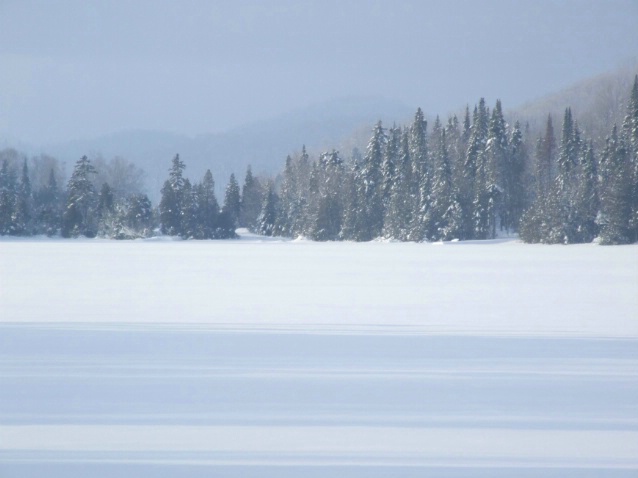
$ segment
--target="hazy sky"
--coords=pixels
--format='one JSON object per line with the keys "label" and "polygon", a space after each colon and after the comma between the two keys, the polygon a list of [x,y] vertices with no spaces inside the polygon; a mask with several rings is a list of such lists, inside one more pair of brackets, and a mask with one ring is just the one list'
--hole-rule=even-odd
{"label": "hazy sky", "polygon": [[190,134],[221,131],[248,121],[272,117],[298,107],[348,95],[379,95],[426,108],[428,113],[446,113],[482,96],[502,99],[506,108],[552,91],[580,79],[606,71],[638,57],[638,0],[526,1],[325,0],[195,1],[142,0],[68,1],[0,0],[0,143],[17,139],[33,143],[84,138],[131,128],[155,129]]}

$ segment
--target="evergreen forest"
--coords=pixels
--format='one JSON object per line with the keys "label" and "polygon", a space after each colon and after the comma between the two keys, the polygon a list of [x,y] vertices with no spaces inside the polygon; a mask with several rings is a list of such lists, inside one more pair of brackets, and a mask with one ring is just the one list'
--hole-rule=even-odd
{"label": "evergreen forest", "polygon": [[333,149],[311,158],[304,146],[300,153],[287,157],[282,172],[273,178],[254,176],[249,165],[241,187],[233,173],[229,178],[221,205],[215,196],[215,181],[209,169],[198,183],[185,176],[186,165],[177,154],[170,165],[159,203],[154,207],[140,184],[141,170],[119,157],[109,162],[81,157],[75,164],[69,178],[65,181],[61,162],[45,155],[28,159],[14,150],[0,151],[0,235],[22,236],[43,235],[49,236],[130,239],[164,235],[192,239],[227,239],[236,237],[237,226],[265,236],[304,237],[317,241],[367,241],[378,239],[405,241],[489,240],[503,234],[517,233],[527,243],[569,244],[578,243],[624,244],[638,242],[638,75],[629,94],[625,119],[620,125],[608,125],[608,135],[597,149],[569,107],[561,118],[546,117],[543,133],[533,138],[526,124],[507,123],[500,100],[491,109],[482,98],[473,108],[467,107],[464,114],[428,122],[420,108],[409,125],[384,127],[380,120],[373,128],[365,152],[354,149],[348,157]]}

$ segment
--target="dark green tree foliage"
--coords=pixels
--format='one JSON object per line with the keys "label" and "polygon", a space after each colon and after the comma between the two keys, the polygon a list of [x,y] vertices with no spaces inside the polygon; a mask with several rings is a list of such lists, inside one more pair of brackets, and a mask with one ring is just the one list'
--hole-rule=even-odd
{"label": "dark green tree foliage", "polygon": [[405,130],[401,135],[397,162],[395,174],[395,181],[392,183],[389,203],[386,210],[386,216],[384,224],[384,237],[403,241],[414,240],[411,235],[411,226],[414,212],[418,210],[418,198],[416,190],[412,186],[412,182],[413,172],[410,154],[409,135],[409,131]]}
{"label": "dark green tree foliage", "polygon": [[574,187],[574,195],[572,207],[572,220],[574,224],[574,242],[585,243],[593,241],[598,233],[598,226],[596,222],[599,209],[599,201],[597,189],[597,183],[598,177],[596,161],[592,144],[591,143],[583,150],[583,154],[577,165],[577,181]]}
{"label": "dark green tree foliage", "polygon": [[410,225],[410,237],[418,241],[426,239],[426,223],[430,203],[431,183],[431,172],[429,162],[429,156],[427,134],[427,122],[422,111],[419,107],[410,129],[410,157],[412,161],[412,172],[411,195],[415,197],[414,206],[412,213],[412,221]]}
{"label": "dark green tree foliage", "polygon": [[267,186],[266,194],[265,194],[261,211],[256,220],[256,232],[265,236],[271,236],[275,235],[277,220],[277,197],[274,189],[274,185],[270,182]]}
{"label": "dark green tree foliage", "polygon": [[[475,163],[474,189],[474,198],[472,206],[473,228],[473,236],[478,239],[487,239],[496,237],[497,221],[500,217],[500,207],[502,198],[504,194],[503,183],[503,169],[508,160],[508,153],[507,134],[500,101],[497,101],[496,106],[493,110],[483,150],[481,146],[484,142],[471,139],[472,148],[468,152],[468,160],[469,164]],[[477,110],[477,121],[486,114],[483,103]],[[476,154],[475,161],[469,158]],[[477,126],[476,131],[482,129]]]}
{"label": "dark green tree foliage", "polygon": [[16,203],[17,181],[15,171],[10,167],[8,159],[4,159],[0,171],[0,234],[5,235],[14,234],[16,229],[13,217]]}
{"label": "dark green tree foliage", "polygon": [[630,207],[631,210],[629,223],[630,235],[630,242],[634,242],[638,241],[638,74],[635,77],[628,104],[627,115],[623,122],[623,133],[628,150],[629,171],[631,184],[630,189],[631,202]]}
{"label": "dark green tree foliage", "polygon": [[23,162],[22,173],[17,188],[16,195],[15,212],[13,217],[14,229],[13,233],[22,236],[30,236],[33,232],[33,203],[32,190],[26,158]]}
{"label": "dark green tree foliage", "polygon": [[108,183],[103,183],[102,187],[98,196],[98,203],[97,210],[98,218],[105,216],[113,212],[115,208],[115,201],[114,194],[112,189]]}
{"label": "dark green tree foliage", "polygon": [[80,235],[91,238],[96,236],[98,228],[97,211],[97,194],[92,181],[93,177],[96,173],[95,169],[85,155],[76,164],[73,172],[67,186],[67,197],[66,206],[63,215],[61,233],[63,237],[76,237]]}
{"label": "dark green tree foliage", "polygon": [[201,184],[197,185],[194,198],[196,203],[195,211],[196,217],[193,237],[197,239],[212,239],[217,238],[217,234],[219,210],[219,205],[214,193],[215,183],[211,171],[207,169]]}
{"label": "dark green tree foliage", "polygon": [[161,191],[161,200],[159,206],[161,229],[161,233],[173,236],[178,235],[183,235],[184,231],[183,229],[182,218],[185,197],[185,180],[183,176],[185,165],[180,159],[178,153],[172,161],[172,165],[169,171],[169,177],[165,182]]}
{"label": "dark green tree foliage", "polygon": [[507,162],[504,167],[504,174],[503,181],[505,193],[502,206],[502,220],[501,224],[505,229],[517,231],[523,211],[525,207],[527,199],[525,179],[525,167],[528,162],[527,149],[523,139],[523,135],[518,120],[512,131],[509,146],[510,149],[507,158]]}
{"label": "dark green tree foliage", "polygon": [[251,166],[249,165],[246,172],[244,184],[242,190],[239,223],[240,227],[245,227],[251,230],[255,230],[257,223],[257,219],[261,212],[264,192],[260,182],[253,176]]}
{"label": "dark green tree foliage", "polygon": [[436,145],[432,163],[433,168],[432,175],[432,202],[430,208],[430,218],[428,226],[428,240],[448,240],[459,238],[462,228],[462,212],[459,200],[459,194],[453,182],[445,129],[435,127],[433,133],[438,130]]}
{"label": "dark green tree foliage", "polygon": [[480,98],[479,105],[474,107],[473,120],[464,161],[464,175],[461,187],[461,205],[464,212],[464,218],[463,237],[470,238],[480,238],[486,234],[488,220],[486,214],[487,213],[485,191],[487,180],[484,164],[484,156],[488,130],[488,115],[484,99]]}
{"label": "dark green tree foliage", "polygon": [[311,223],[310,237],[315,240],[322,241],[336,240],[341,239],[343,223],[343,185],[344,173],[343,162],[337,151],[333,150],[332,152],[322,154],[315,170],[315,179],[313,204],[315,213]]}
{"label": "dark green tree foliage", "polygon": [[540,138],[537,144],[536,155],[536,165],[535,169],[536,181],[536,197],[540,198],[548,194],[554,177],[556,146],[556,142],[552,119],[551,115],[548,115],[546,124],[545,135]]}
{"label": "dark green tree foliage", "polygon": [[359,199],[361,206],[360,215],[364,218],[362,222],[364,230],[360,231],[361,236],[361,240],[370,240],[380,236],[383,226],[384,209],[383,200],[383,174],[382,169],[383,159],[385,152],[387,137],[380,121],[379,121],[373,130],[373,134],[368,144],[360,173],[362,181],[360,182]]}
{"label": "dark green tree foliage", "polygon": [[632,232],[630,227],[632,196],[632,179],[630,157],[625,141],[618,133],[616,125],[614,125],[611,135],[607,138],[606,146],[601,159],[600,214],[598,221],[600,228],[601,244],[625,244],[630,242],[632,238]]}
{"label": "dark green tree foliage", "polygon": [[61,224],[62,207],[61,200],[61,193],[58,187],[54,169],[50,169],[48,183],[37,192],[34,197],[34,206],[36,213],[36,233],[45,234],[50,237],[58,234]]}
{"label": "dark green tree foliage", "polygon": [[231,174],[227,188],[226,186],[224,201],[222,209],[222,223],[225,230],[227,230],[232,227],[234,236],[234,231],[238,225],[241,207],[241,202],[240,189],[234,174]]}
{"label": "dark green tree foliage", "polygon": [[153,211],[151,202],[146,194],[134,194],[127,199],[124,211],[124,224],[127,229],[131,231],[135,231],[139,237],[147,237],[152,234],[153,222]]}

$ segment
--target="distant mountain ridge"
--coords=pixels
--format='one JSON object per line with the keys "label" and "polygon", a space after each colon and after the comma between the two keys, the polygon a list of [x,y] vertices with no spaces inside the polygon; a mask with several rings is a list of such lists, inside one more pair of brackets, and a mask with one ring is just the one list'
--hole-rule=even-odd
{"label": "distant mountain ridge", "polygon": [[187,166],[186,175],[199,182],[207,168],[212,170],[218,191],[223,190],[231,173],[235,173],[241,184],[246,167],[251,164],[256,174],[276,174],[281,170],[287,155],[300,150],[304,143],[310,151],[318,152],[335,146],[359,128],[389,118],[403,122],[413,114],[412,109],[398,101],[377,97],[350,97],[333,100],[299,109],[269,120],[256,121],[223,133],[199,135],[194,137],[158,131],[136,130],[124,131],[89,140],[73,141],[45,146],[43,151],[67,163],[67,168],[83,155],[108,159],[119,155],[131,161],[146,172],[149,196],[157,200],[171,161],[175,154],[179,154]]}

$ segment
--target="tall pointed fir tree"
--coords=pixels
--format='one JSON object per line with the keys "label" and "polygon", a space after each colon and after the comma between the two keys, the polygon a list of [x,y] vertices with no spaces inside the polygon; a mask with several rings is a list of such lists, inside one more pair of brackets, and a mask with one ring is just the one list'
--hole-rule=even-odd
{"label": "tall pointed fir tree", "polygon": [[239,223],[240,227],[244,227],[254,231],[257,223],[257,217],[261,214],[264,190],[257,178],[253,177],[251,165],[249,165],[246,172],[244,184],[242,190]]}
{"label": "tall pointed fir tree", "polygon": [[601,244],[609,245],[614,244],[625,244],[631,242],[632,236],[630,227],[632,194],[631,171],[627,147],[622,136],[618,134],[616,125],[614,125],[611,135],[607,138],[605,148],[602,155],[600,169],[600,214],[599,219]]}
{"label": "tall pointed fir tree", "polygon": [[[508,172],[506,169],[510,164],[507,128],[502,111],[501,101],[497,100],[491,116],[483,161],[481,167],[485,168],[485,182],[483,191],[485,202],[487,224],[484,225],[487,238],[495,238],[498,226],[509,229],[509,218],[503,207],[504,196],[510,195],[510,191],[506,190],[506,184],[505,177]],[[476,230],[483,230],[482,224]]]}
{"label": "tall pointed fir tree", "polygon": [[195,238],[200,239],[213,239],[217,238],[217,233],[219,210],[219,205],[214,192],[215,186],[214,179],[209,168],[205,174],[202,181],[196,188],[197,193],[195,197],[197,204],[196,210],[197,216],[197,225],[195,233]]}
{"label": "tall pointed fir tree", "polygon": [[240,189],[234,174],[232,172],[225,192],[224,202],[222,208],[222,221],[226,230],[232,227],[233,235],[235,229],[238,225],[241,205]]}
{"label": "tall pointed fir tree", "polygon": [[4,159],[0,168],[0,235],[15,234],[14,213],[16,200],[17,180],[15,172],[9,163],[8,159]]}
{"label": "tall pointed fir tree", "polygon": [[504,172],[504,186],[506,193],[503,199],[503,207],[504,227],[509,230],[518,231],[520,220],[527,203],[527,190],[525,180],[525,168],[528,161],[526,144],[523,139],[523,134],[520,127],[520,123],[517,120],[512,131],[509,143],[509,152]]}
{"label": "tall pointed fir tree", "polygon": [[410,225],[410,236],[416,241],[420,241],[426,238],[426,228],[424,222],[428,213],[428,209],[430,204],[431,182],[431,174],[429,162],[429,156],[427,136],[427,122],[424,117],[423,111],[419,107],[410,129],[410,157],[412,161],[412,193],[416,199],[414,204],[415,209],[412,213],[412,221]]}
{"label": "tall pointed fir tree", "polygon": [[431,216],[429,236],[429,240],[449,240],[458,238],[462,228],[462,212],[458,197],[458,191],[453,183],[452,171],[448,149],[445,129],[434,127],[433,133],[436,144],[433,156],[432,167],[432,203],[430,208]]}
{"label": "tall pointed fir tree", "polygon": [[165,182],[161,191],[161,198],[159,206],[161,227],[162,234],[173,235],[183,235],[183,212],[185,197],[185,180],[183,176],[185,165],[180,159],[178,154],[172,159],[172,165],[169,171],[169,177]]}
{"label": "tall pointed fir tree", "polygon": [[629,170],[631,184],[630,189],[630,193],[631,197],[630,204],[631,211],[629,228],[630,242],[634,242],[638,241],[638,75],[635,75],[634,81],[629,100],[627,110],[627,114],[623,122],[623,134],[628,150]]}
{"label": "tall pointed fir tree", "polygon": [[481,98],[478,105],[474,109],[473,118],[473,122],[470,129],[470,134],[464,160],[464,173],[463,182],[461,186],[461,205],[464,212],[464,226],[463,236],[466,238],[473,238],[477,237],[475,225],[478,223],[482,225],[488,221],[484,218],[476,218],[477,211],[483,212],[476,203],[481,190],[477,188],[477,184],[484,184],[487,179],[479,176],[485,172],[485,168],[479,168],[483,160],[483,156],[487,139],[488,125],[488,115],[484,98]]}
{"label": "tall pointed fir tree", "polygon": [[596,221],[599,208],[599,204],[597,186],[597,170],[596,161],[592,143],[583,149],[583,153],[576,167],[576,173],[577,181],[575,185],[573,202],[571,206],[572,210],[571,215],[574,222],[573,229],[574,242],[585,243],[591,242],[598,235],[598,228]]}
{"label": "tall pointed fir tree", "polygon": [[33,234],[33,203],[32,190],[28,167],[26,158],[23,163],[21,178],[17,188],[16,203],[14,218],[14,223],[15,227],[14,232],[16,235],[27,236]]}
{"label": "tall pointed fir tree", "polygon": [[381,236],[383,225],[384,210],[383,207],[383,188],[382,165],[387,139],[385,131],[380,120],[373,130],[373,134],[368,144],[364,158],[361,173],[362,180],[360,193],[363,207],[362,212],[365,219],[361,224],[364,228],[360,233],[360,239],[366,241]]}
{"label": "tall pointed fir tree", "polygon": [[277,223],[275,229],[277,235],[287,237],[293,237],[293,233],[292,229],[293,219],[298,213],[296,210],[296,188],[297,177],[295,173],[295,166],[292,157],[288,154],[286,161],[281,184],[279,196],[279,213],[277,217]]}
{"label": "tall pointed fir tree", "polygon": [[97,234],[97,216],[96,212],[97,202],[97,194],[92,181],[96,171],[87,156],[83,156],[75,165],[73,172],[67,186],[67,198],[66,205],[62,219],[62,226],[61,233],[63,237],[76,237],[81,235],[92,238]]}
{"label": "tall pointed fir tree", "polygon": [[260,213],[256,220],[256,225],[255,229],[257,233],[266,236],[272,236],[275,234],[277,219],[277,197],[275,192],[273,183],[270,181],[267,185],[266,191]]}
{"label": "tall pointed fir tree", "polygon": [[34,200],[37,220],[37,232],[51,237],[59,233],[61,222],[61,210],[62,206],[61,201],[61,193],[58,187],[54,168],[50,168],[48,180],[46,185],[36,192]]}
{"label": "tall pointed fir tree", "polygon": [[402,241],[417,240],[411,236],[411,227],[413,214],[417,209],[418,200],[416,188],[413,188],[412,180],[413,176],[412,163],[410,155],[409,130],[405,129],[401,134],[395,178],[396,178],[391,187],[390,198],[389,204],[386,211],[386,216],[384,222],[384,237]]}
{"label": "tall pointed fir tree", "polygon": [[332,152],[322,154],[317,167],[317,177],[318,181],[315,200],[316,206],[311,232],[311,238],[320,241],[337,240],[341,238],[343,225],[343,193],[344,169],[342,160],[337,151],[333,150]]}
{"label": "tall pointed fir tree", "polygon": [[535,174],[536,178],[536,198],[543,198],[548,194],[552,184],[554,176],[556,152],[557,147],[554,129],[551,115],[548,115],[546,123],[545,134],[540,138],[537,146]]}

